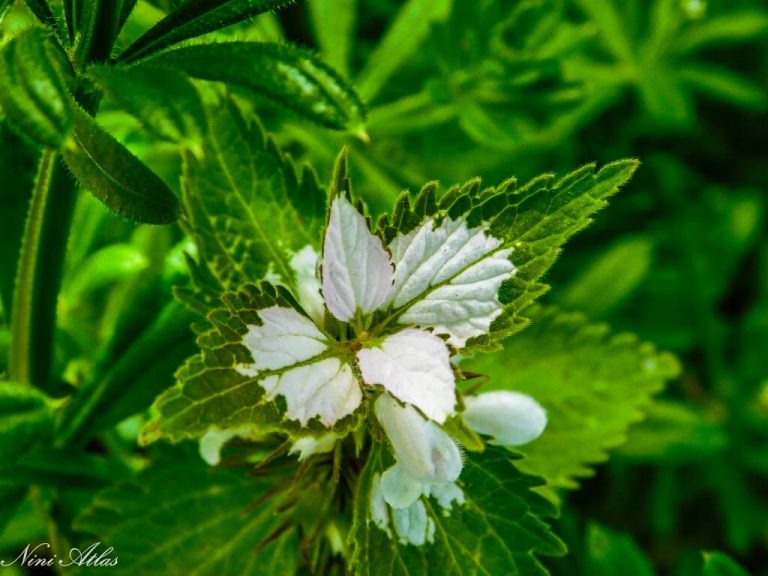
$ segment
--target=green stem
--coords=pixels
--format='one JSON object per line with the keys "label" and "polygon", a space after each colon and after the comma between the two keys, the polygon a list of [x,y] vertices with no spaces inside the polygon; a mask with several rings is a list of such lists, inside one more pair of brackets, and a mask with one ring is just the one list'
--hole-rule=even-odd
{"label": "green stem", "polygon": [[57,297],[59,289],[70,224],[74,210],[75,198],[75,183],[64,167],[56,151],[45,150],[41,157],[25,228],[17,273],[11,322],[11,342],[9,360],[10,378],[21,383],[32,384],[44,389],[48,388],[52,363]]}

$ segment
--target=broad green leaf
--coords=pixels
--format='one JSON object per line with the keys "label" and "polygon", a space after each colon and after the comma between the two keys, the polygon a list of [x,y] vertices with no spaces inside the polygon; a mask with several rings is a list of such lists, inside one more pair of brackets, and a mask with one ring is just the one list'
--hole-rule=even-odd
{"label": "broad green leaf", "polygon": [[[296,529],[284,524],[285,518],[276,510],[281,501],[277,495],[267,499],[273,489],[286,486],[290,479],[283,476],[254,478],[241,470],[209,469],[195,454],[182,458],[168,451],[153,465],[134,478],[99,493],[90,507],[84,511],[76,522],[76,529],[95,535],[107,545],[113,547],[120,563],[107,571],[116,574],[242,576],[288,576],[296,572],[299,553]],[[265,500],[253,509],[249,508],[260,499]]]}
{"label": "broad green leaf", "polygon": [[349,63],[355,38],[355,28],[357,17],[357,0],[314,0],[308,4],[314,27],[314,32],[319,45],[328,64],[345,76],[349,75]]}
{"label": "broad green leaf", "polygon": [[505,254],[517,270],[512,277],[502,283],[498,296],[504,312],[494,319],[489,333],[469,340],[470,349],[494,349],[498,339],[521,329],[527,322],[519,313],[548,287],[538,281],[554,261],[567,238],[587,225],[591,215],[607,204],[607,198],[616,192],[631,176],[637,166],[635,160],[622,160],[607,165],[596,171],[594,165],[587,165],[558,180],[551,174],[539,176],[517,190],[513,179],[492,188],[481,188],[479,179],[473,180],[439,194],[437,185],[433,183],[425,186],[413,201],[407,193],[402,195],[391,217],[383,217],[379,222],[379,228],[388,245],[400,235],[409,239],[419,225],[431,219],[444,222],[462,220],[471,229],[485,228],[489,237],[501,242],[483,255],[483,259]]}
{"label": "broad green leaf", "polygon": [[75,107],[74,128],[71,136],[61,149],[61,155],[69,168],[82,186],[119,215],[141,222],[159,224],[173,222],[179,215],[179,206],[177,200],[166,184],[135,156],[107,133],[84,111]]}
{"label": "broad green leaf", "polygon": [[9,128],[3,120],[0,124],[0,180],[3,184],[0,188],[0,204],[3,208],[0,212],[0,230],[3,230],[3,239],[0,243],[0,301],[7,320],[11,314],[17,263],[19,259],[25,220],[31,196],[39,152],[34,146],[30,145]]}
{"label": "broad green leaf", "polygon": [[198,36],[250,18],[264,12],[278,8],[288,3],[288,0],[183,0],[172,11],[120,54],[119,61],[129,62],[141,59],[184,40]]}
{"label": "broad green leaf", "polygon": [[703,552],[704,561],[703,576],[749,576],[748,572],[732,559],[728,556],[719,552]]}
{"label": "broad green leaf", "polygon": [[32,28],[13,38],[0,49],[0,109],[5,115],[7,122],[26,138],[42,146],[57,147],[62,144],[69,133],[72,124],[73,104],[66,83],[68,63],[56,44],[42,28]]}
{"label": "broad green leaf", "polygon": [[502,448],[492,447],[481,454],[472,454],[466,461],[458,483],[464,488],[465,505],[455,504],[449,515],[443,514],[434,499],[426,503],[428,514],[435,523],[434,542],[422,546],[400,545],[376,525],[370,517],[371,491],[374,476],[384,468],[381,450],[375,448],[362,474],[355,496],[352,531],[350,537],[353,552],[351,569],[361,576],[386,576],[420,574],[438,574],[446,576],[547,575],[536,557],[540,555],[563,555],[566,548],[547,526],[546,519],[556,514],[555,506],[530,489],[540,486],[540,480],[520,472],[513,463],[518,457]]}
{"label": "broad green leaf", "polygon": [[503,352],[484,356],[461,365],[463,369],[488,375],[489,381],[484,389],[504,389],[523,392],[532,396],[548,411],[548,427],[540,438],[519,450],[527,456],[520,465],[523,470],[543,476],[549,485],[558,488],[575,488],[577,478],[591,475],[590,465],[607,459],[607,450],[624,443],[629,425],[640,419],[647,408],[652,395],[661,390],[665,380],[674,377],[678,370],[676,360],[668,354],[656,352],[652,345],[640,342],[635,336],[628,334],[613,334],[605,324],[589,324],[582,315],[559,313],[556,309],[536,308],[531,311],[532,325],[524,331],[505,341]]}
{"label": "broad green leaf", "polygon": [[[158,397],[154,405],[155,417],[142,431],[142,442],[149,443],[163,437],[176,441],[186,438],[198,438],[214,426],[223,429],[248,426],[258,433],[298,430],[297,424],[284,421],[277,404],[267,400],[264,386],[260,384],[264,377],[238,368],[252,363],[253,359],[243,340],[248,331],[248,325],[259,325],[263,322],[256,312],[276,305],[291,309],[296,305],[286,290],[263,284],[259,287],[247,283],[237,292],[223,294],[221,308],[211,311],[208,316],[211,326],[197,338],[201,353],[193,356],[177,372],[177,385]],[[280,370],[274,375],[278,377],[287,370]]]}
{"label": "broad green leaf", "polygon": [[722,422],[714,415],[683,403],[669,400],[658,400],[649,407],[645,420],[632,428],[627,442],[618,449],[618,454],[633,461],[668,462],[679,466],[687,462],[704,462],[723,453],[728,446],[727,435]]}
{"label": "broad green leaf", "polygon": [[321,125],[334,129],[364,134],[365,109],[353,87],[336,72],[312,53],[294,46],[269,43],[243,42],[225,42],[221,43],[189,46],[165,52],[151,59],[151,63],[179,69],[195,78],[220,82],[249,90],[275,104],[286,108]]}
{"label": "broad green leaf", "polygon": [[197,91],[189,79],[182,72],[170,68],[153,66],[127,67],[97,65],[89,68],[88,74],[109,99],[138,119],[145,128],[161,139],[188,145],[194,150],[199,149],[202,140],[207,128],[204,109]]}
{"label": "broad green leaf", "polygon": [[413,56],[428,34],[433,23],[447,18],[451,8],[452,0],[409,0],[401,8],[386,33],[373,52],[366,60],[366,65],[357,77],[355,84],[365,102],[371,102],[401,65]]}
{"label": "broad green leaf", "polygon": [[620,534],[596,524],[589,524],[587,531],[587,563],[585,574],[592,576],[614,576],[618,574],[625,576],[654,576],[654,572],[648,559],[628,535]]}
{"label": "broad green leaf", "polygon": [[53,422],[53,411],[48,398],[35,388],[28,385],[17,384],[12,382],[0,382],[0,467],[11,465],[16,459],[26,453],[36,444],[47,440],[51,434]]}
{"label": "broad green leaf", "polygon": [[278,275],[284,282],[291,282],[294,274],[290,264],[292,253],[307,245],[316,245],[320,240],[320,231],[325,219],[326,194],[321,190],[313,173],[305,168],[300,178],[293,165],[265,135],[256,122],[245,120],[232,102],[225,101],[217,109],[209,111],[209,132],[200,158],[188,153],[184,157],[183,182],[183,196],[188,226],[197,243],[200,264],[210,271],[212,282],[224,289],[235,289],[244,283],[263,279],[268,272]]}
{"label": "broad green leaf", "polygon": [[592,319],[598,319],[604,317],[628,298],[645,277],[651,267],[654,245],[647,236],[623,238],[605,250],[565,287],[557,303],[565,308],[583,312]]}

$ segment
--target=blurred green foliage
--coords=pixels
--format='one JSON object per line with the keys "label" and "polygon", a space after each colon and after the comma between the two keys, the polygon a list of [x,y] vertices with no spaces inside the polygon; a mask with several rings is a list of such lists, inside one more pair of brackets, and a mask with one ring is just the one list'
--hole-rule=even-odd
{"label": "blurred green foliage", "polygon": [[[765,219],[768,182],[768,7],[764,0],[452,0],[309,0],[211,34],[213,40],[287,40],[316,52],[352,82],[368,109],[367,136],[357,129],[335,133],[301,120],[287,108],[234,86],[228,89],[241,105],[256,112],[284,149],[318,169],[321,182],[328,182],[333,159],[343,144],[350,145],[355,188],[380,212],[402,191],[439,176],[446,186],[480,175],[489,184],[515,174],[522,180],[548,169],[634,156],[643,162],[629,190],[616,197],[588,231],[572,241],[546,279],[553,288],[543,301],[632,333],[679,357],[683,372],[648,409],[645,420],[631,428],[628,439],[577,491],[565,493],[557,531],[571,549],[567,558],[546,561],[553,574],[701,575],[768,574],[768,226]],[[180,228],[134,225],[107,212],[92,196],[79,194],[59,299],[53,373],[61,375],[52,392],[59,397],[89,382],[107,383],[73,400],[60,432],[80,446],[99,433],[96,453],[27,454],[12,472],[0,470],[0,529],[9,521],[0,544],[0,556],[46,531],[30,499],[22,500],[24,480],[40,483],[32,496],[55,494],[57,505],[47,512],[63,527],[54,534],[64,542],[73,540],[72,518],[90,502],[96,490],[140,467],[145,455],[134,450],[139,417],[155,395],[173,383],[172,372],[193,350],[188,317],[178,318],[171,290],[187,276],[183,252],[193,250]],[[123,81],[154,82],[155,71],[130,80],[97,69],[93,78],[116,90],[101,103],[98,122],[179,194],[180,150],[203,130],[183,118],[125,113],[117,100]],[[3,182],[0,228],[10,236],[0,244],[0,265],[16,258],[36,152],[0,124],[0,172],[14,176]],[[127,46],[177,2],[141,0],[121,33],[119,43]],[[0,373],[6,372],[12,278],[6,266],[1,271]],[[0,22],[2,42],[33,21],[30,12],[17,2]],[[136,396],[125,398],[129,382],[145,382]],[[167,353],[161,360],[150,356],[159,347]],[[0,2],[0,16],[13,2]]]}

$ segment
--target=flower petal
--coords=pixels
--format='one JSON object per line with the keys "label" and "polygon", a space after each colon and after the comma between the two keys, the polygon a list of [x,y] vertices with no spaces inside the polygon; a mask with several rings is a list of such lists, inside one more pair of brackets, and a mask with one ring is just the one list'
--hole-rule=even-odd
{"label": "flower petal", "polygon": [[420,500],[418,500],[407,508],[393,510],[394,527],[401,544],[411,544],[417,546],[423,545],[427,542],[434,542],[435,523],[433,519],[427,515],[426,509],[424,503]]}
{"label": "flower petal", "polygon": [[336,318],[343,321],[348,321],[354,317],[357,309],[366,314],[378,308],[387,298],[391,290],[393,269],[388,254],[384,248],[380,239],[371,233],[364,218],[345,197],[340,196],[333,201],[324,242],[322,275],[323,279],[323,293],[327,307]]}
{"label": "flower petal", "polygon": [[507,391],[495,391],[473,396],[468,396],[464,398],[466,408],[462,415],[464,420],[468,426],[478,433],[493,436],[501,445],[514,446],[525,444],[537,438],[545,429],[547,422],[547,416],[545,410],[532,398],[524,394]]}
{"label": "flower petal", "polygon": [[306,436],[296,439],[290,449],[289,454],[299,453],[298,460],[303,461],[312,455],[326,453],[332,451],[339,439],[338,435],[332,432],[328,432],[318,437],[310,436]]}
{"label": "flower petal", "polygon": [[406,508],[412,504],[421,496],[424,491],[425,485],[412,477],[404,468],[401,464],[397,463],[382,473],[381,482],[381,487],[384,499],[392,508]]}
{"label": "flower petal", "polygon": [[418,228],[405,235],[399,234],[389,246],[395,263],[394,286],[389,300],[395,308],[407,307],[399,319],[400,323],[432,328],[435,332],[449,336],[448,342],[457,347],[463,347],[468,339],[489,332],[492,321],[503,312],[497,295],[502,283],[513,276],[515,268],[509,260],[512,249],[501,249],[501,241],[487,234],[483,226],[469,228],[463,219],[454,220],[446,218],[436,227],[433,219],[428,220]]}
{"label": "flower petal", "polygon": [[456,400],[454,375],[449,363],[449,352],[444,342],[438,337],[425,331],[414,329],[407,329],[388,337],[377,347],[361,349],[357,354],[360,369],[365,383],[369,385],[381,385],[400,400],[418,407],[427,416],[441,424],[453,412]]}
{"label": "flower petal", "polygon": [[410,405],[401,406],[392,397],[385,393],[375,401],[375,413],[393,447],[398,462],[408,474],[416,480],[427,483],[444,482],[453,482],[459,477],[463,464],[458,446],[450,437],[433,422],[425,419]]}
{"label": "flower petal", "polygon": [[297,420],[304,426],[313,417],[319,417],[322,423],[329,427],[345,416],[352,413],[361,403],[362,393],[349,365],[336,358],[327,358],[318,362],[297,367],[275,375],[268,376],[260,382],[267,392],[268,398],[272,399],[277,395],[281,395],[285,398],[287,406],[286,414],[288,418]]}
{"label": "flower petal", "polygon": [[252,376],[263,370],[275,370],[307,360],[323,352],[327,347],[327,340],[323,333],[307,318],[292,308],[273,306],[256,313],[263,323],[261,326],[250,325],[242,343],[249,349],[253,359],[252,364],[238,366],[237,371]]}

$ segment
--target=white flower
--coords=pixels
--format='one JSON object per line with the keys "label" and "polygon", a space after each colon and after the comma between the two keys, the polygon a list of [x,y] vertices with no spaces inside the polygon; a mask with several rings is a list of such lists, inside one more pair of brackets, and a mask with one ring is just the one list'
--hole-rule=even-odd
{"label": "white flower", "polygon": [[495,391],[473,396],[464,397],[466,409],[462,414],[465,423],[476,432],[494,437],[499,444],[510,446],[516,446],[528,443],[541,435],[547,425],[547,416],[545,411],[533,398],[520,393],[505,391]]}
{"label": "white flower", "polygon": [[[257,380],[270,400],[282,395],[287,406],[286,416],[306,426],[313,417],[329,427],[356,410],[363,400],[361,386],[380,386],[398,400],[412,406],[439,424],[454,412],[456,401],[455,378],[449,362],[450,351],[440,334],[455,348],[463,347],[468,339],[487,333],[493,320],[503,312],[497,295],[502,282],[514,274],[515,269],[509,260],[511,249],[502,249],[501,241],[489,235],[483,225],[471,228],[461,219],[428,220],[407,234],[398,234],[387,248],[369,229],[368,223],[346,197],[338,196],[332,203],[324,241],[320,279],[311,272],[317,268],[314,252],[306,247],[290,261],[298,280],[297,296],[305,313],[280,304],[256,311],[261,325],[250,325],[242,342],[252,355],[252,362],[235,366],[238,371]],[[323,303],[332,316],[349,325],[340,335],[325,330]],[[346,344],[351,329],[354,333],[352,344]],[[322,302],[317,287],[322,285]],[[374,324],[374,312],[381,326]]]}
{"label": "white flower", "polygon": [[298,461],[304,461],[312,455],[326,453],[332,451],[339,439],[338,435],[332,432],[328,432],[318,437],[306,436],[295,440],[289,452],[291,454],[299,453]]}

